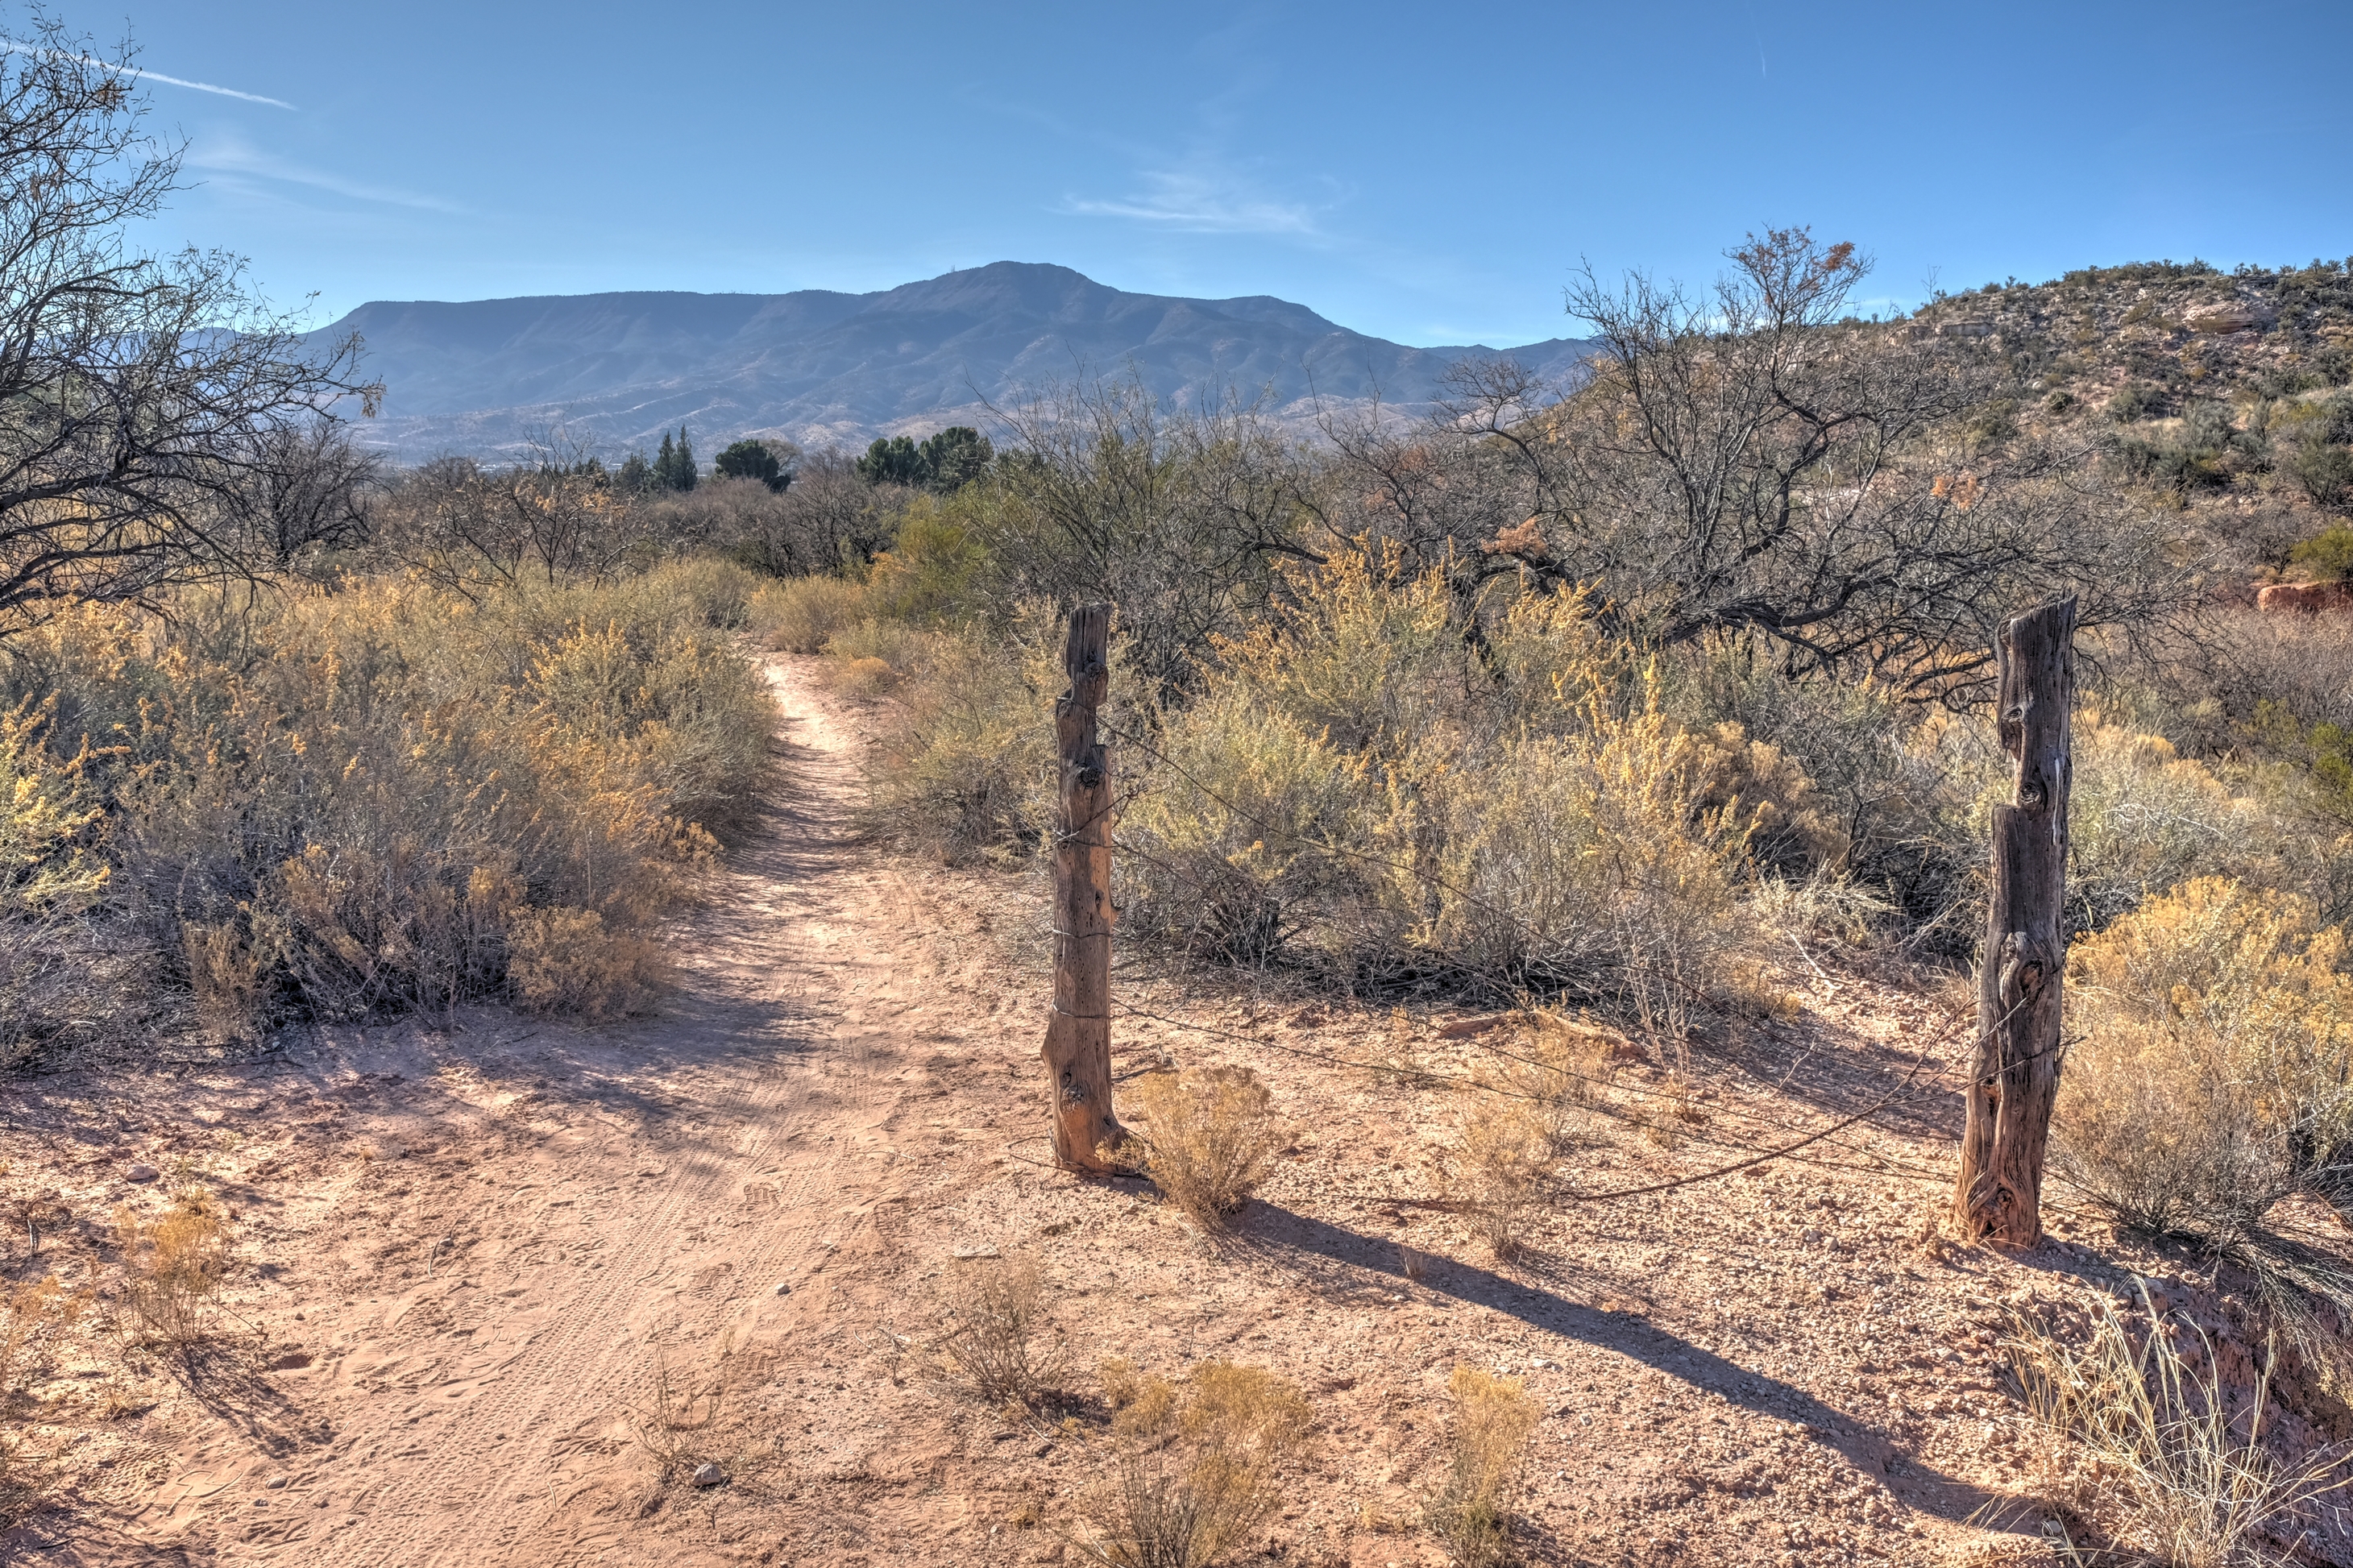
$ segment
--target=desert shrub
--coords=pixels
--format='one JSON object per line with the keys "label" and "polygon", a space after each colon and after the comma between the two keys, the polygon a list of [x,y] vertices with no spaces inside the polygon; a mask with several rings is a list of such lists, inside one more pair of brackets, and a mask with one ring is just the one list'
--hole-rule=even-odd
{"label": "desert shrub", "polygon": [[2104,408],[2108,417],[2118,422],[2129,422],[2160,411],[2164,404],[2164,395],[2160,389],[2142,383],[2129,383],[2110,397]]}
{"label": "desert shrub", "polygon": [[2262,444],[2252,435],[2234,429],[2228,408],[2211,402],[2190,405],[2177,425],[2145,435],[2127,429],[2110,437],[2107,459],[2122,475],[2179,495],[2227,484],[2235,469],[2260,459]]}
{"label": "desert shrub", "polygon": [[1749,735],[1739,722],[1725,722],[1697,738],[1701,750],[1700,803],[1702,810],[1737,815],[1748,824],[1751,855],[1761,867],[1799,870],[1843,865],[1850,848],[1849,837],[1816,783],[1795,756],[1779,745]]}
{"label": "desert shrub", "polygon": [[[2284,450],[2282,466],[2290,479],[2316,504],[2326,508],[2340,508],[2353,503],[2353,398],[2341,394],[2325,398],[2298,400],[2283,405],[2274,419]],[[2345,574],[2345,563],[2340,560],[2330,580],[2340,580]],[[2347,547],[2338,545],[2334,553],[2343,555]]]}
{"label": "desert shrub", "polygon": [[1457,1365],[1449,1383],[1455,1407],[1450,1436],[1450,1465],[1440,1489],[1425,1505],[1426,1521],[1461,1568],[1494,1568],[1516,1558],[1512,1543],[1514,1510],[1524,1479],[1526,1450],[1540,1412],[1520,1380],[1496,1377],[1473,1366]]}
{"label": "desert shrub", "polygon": [[1314,1415],[1296,1387],[1259,1368],[1215,1361],[1203,1363],[1178,1383],[1138,1373],[1131,1364],[1114,1361],[1103,1365],[1105,1392],[1114,1409],[1114,1462],[1083,1500],[1084,1526],[1072,1537],[1082,1554],[1115,1568],[1208,1568],[1243,1544],[1281,1500],[1275,1485],[1282,1466],[1303,1446]]}
{"label": "desert shrub", "polygon": [[1773,879],[1788,885],[1853,886],[1866,902],[1886,906],[1873,921],[1917,949],[1958,957],[1974,939],[1981,860],[1968,818],[1970,803],[2000,771],[1998,750],[1981,726],[1945,710],[1903,701],[1882,687],[1788,678],[1754,642],[1737,641],[1692,652],[1665,669],[1665,704],[1687,726],[1718,742],[1735,731],[1751,747],[1769,747],[1779,766],[1754,784],[1756,769],[1726,780],[1711,762],[1710,800],[1721,805],[1745,784],[1744,802],[1757,810],[1757,858]]}
{"label": "desert shrub", "polygon": [[865,617],[866,590],[862,583],[835,575],[797,577],[762,586],[751,596],[748,608],[749,630],[763,647],[807,655],[822,652],[835,635]]}
{"label": "desert shrub", "polygon": [[1265,1177],[1289,1137],[1274,1118],[1271,1095],[1250,1068],[1222,1067],[1183,1073],[1149,1074],[1136,1086],[1132,1102],[1140,1113],[1139,1151],[1142,1164],[1165,1195],[1204,1228],[1220,1229]]}
{"label": "desert shrub", "polygon": [[2353,1303],[2353,1268],[2281,1230],[2274,1210],[2297,1193],[2345,1208],[2353,1205],[2353,976],[2347,975],[2344,930],[2318,925],[2309,900],[2221,879],[2200,879],[2144,905],[2071,955],[2072,1011],[2084,1033],[2070,1053],[2053,1126],[2054,1170],[2124,1228],[2181,1240],[2247,1268],[2300,1337],[2322,1310],[2340,1314]]}
{"label": "desert shrub", "polygon": [[226,1215],[218,1201],[197,1190],[182,1191],[164,1215],[151,1221],[124,1207],[115,1215],[115,1242],[121,1255],[123,1275],[119,1299],[135,1337],[173,1347],[185,1347],[206,1337],[210,1331],[216,1299],[230,1270],[230,1237]]}
{"label": "desert shrub", "polygon": [[2268,828],[2257,802],[2235,795],[2205,764],[2179,757],[2168,741],[2107,720],[2098,709],[2086,707],[2074,716],[2073,773],[2066,894],[2075,929],[2099,931],[2151,894],[2206,875],[2247,873],[2262,861]]}
{"label": "desert shrub", "polygon": [[593,910],[543,907],[512,915],[507,934],[507,985],[513,997],[527,1010],[596,1022],[611,1019],[642,1008],[670,972],[667,955],[659,944],[632,931],[607,931],[603,915]]}
{"label": "desert shrub", "polygon": [[1356,983],[1391,984],[1439,974],[1496,989],[1577,990],[1642,1015],[1669,1012],[1707,990],[1738,931],[1737,886],[1745,874],[1746,816],[1704,804],[1710,767],[1704,747],[1662,711],[1657,685],[1601,635],[1582,595],[1501,584],[1484,604],[1463,605],[1438,570],[1407,573],[1397,556],[1355,552],[1294,576],[1293,604],[1220,648],[1192,702],[1167,716],[1145,759],[1146,784],[1125,814],[1128,924],[1233,960],[1311,965]]}
{"label": "desert shrub", "polygon": [[110,871],[97,843],[105,814],[88,774],[94,760],[88,743],[63,756],[44,742],[56,720],[56,694],[43,699],[24,695],[11,710],[0,711],[0,1071],[17,1066],[47,1041],[90,1017],[104,989],[90,972],[82,917],[106,892]]}
{"label": "desert shrub", "polygon": [[[2050,1466],[2061,1503],[2132,1560],[2176,1568],[2263,1568],[2295,1560],[2291,1551],[2308,1507],[2343,1483],[2338,1464],[2327,1454],[2298,1463],[2281,1460],[2262,1441],[2270,1369],[2264,1367],[2243,1410],[2232,1410],[2216,1346],[2194,1322],[2167,1322],[2143,1290],[2149,1325],[2137,1332],[2113,1305],[2102,1304],[2087,1342],[2073,1345],[2033,1319],[2018,1317],[2005,1343],[2035,1422],[2063,1450]],[[2115,1561],[2112,1552],[2085,1552],[2084,1542],[2062,1541],[2066,1560],[2082,1563]]]}
{"label": "desert shrub", "polygon": [[[2324,582],[2343,582],[2353,575],[2353,525],[2338,524],[2295,545],[2290,552],[2291,562],[2303,567],[2313,580]],[[2353,455],[2348,455],[2348,468],[2346,481],[2348,490],[2353,490]]]}
{"label": "desert shrub", "polygon": [[2345,1083],[2353,1057],[2353,978],[2343,972],[2347,946],[2342,928],[2317,926],[2308,900],[2220,879],[2200,879],[2153,900],[2075,950],[2070,966],[2086,1036],[2072,1051],[2057,1126],[2066,1170],[2118,1222],[2147,1232],[2234,1239],[2259,1226],[2270,1206],[2307,1178],[2323,1177],[2353,1149],[2353,1089]]}
{"label": "desert shrub", "polygon": [[934,1350],[950,1382],[991,1405],[1031,1405],[1053,1391],[1068,1366],[1068,1341],[1050,1324],[1041,1279],[1033,1264],[1008,1261],[972,1267],[949,1293],[945,1305],[953,1325],[935,1342]]}
{"label": "desert shrub", "polygon": [[[881,658],[902,682],[873,772],[867,826],[878,836],[953,863],[1018,858],[1040,842],[1051,816],[1057,768],[1051,722],[1052,702],[1063,687],[1058,647],[1049,656],[1039,620],[1018,622],[1007,637],[992,638],[974,631],[935,632],[877,622],[861,627],[841,646],[858,657]],[[1114,767],[1124,767],[1128,759],[1114,751]]]}
{"label": "desert shrub", "polygon": [[[39,692],[51,717],[38,739],[53,769],[72,766],[90,808],[103,812],[83,857],[103,853],[105,916],[166,956],[147,980],[186,997],[216,1037],[250,1037],[283,1016],[350,1016],[432,1007],[516,989],[539,1005],[605,1013],[651,968],[630,958],[656,921],[681,905],[724,834],[749,818],[766,772],[772,700],[723,629],[740,616],[744,572],[684,563],[598,588],[559,585],[467,598],[415,580],[358,582],[251,600],[184,593],[167,621],[128,609],[79,608],[11,644],[0,687],[11,702]],[[565,920],[575,942],[545,940]]]}
{"label": "desert shrub", "polygon": [[836,684],[840,690],[852,697],[871,699],[886,695],[897,687],[901,679],[886,661],[873,657],[861,657],[843,661],[837,672]]}
{"label": "desert shrub", "polygon": [[835,448],[799,456],[793,463],[789,485],[780,491],[754,477],[715,477],[686,491],[667,491],[638,499],[635,510],[645,517],[647,532],[664,548],[675,552],[714,553],[764,574],[783,578],[841,572],[860,574],[892,535],[911,493],[900,485],[870,485],[857,475],[854,458]]}
{"label": "desert shrub", "polygon": [[880,616],[910,622],[934,623],[964,616],[982,605],[990,562],[982,534],[970,514],[980,499],[977,494],[942,501],[927,495],[915,498],[903,513],[891,547],[876,556],[869,579],[872,611]]}

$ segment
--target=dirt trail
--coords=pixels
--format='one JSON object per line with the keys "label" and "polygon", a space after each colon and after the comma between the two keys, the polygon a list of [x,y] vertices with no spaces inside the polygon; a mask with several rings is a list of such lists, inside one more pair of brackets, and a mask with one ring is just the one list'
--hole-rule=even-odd
{"label": "dirt trail", "polygon": [[[492,1038],[391,1029],[388,1041],[328,1037],[290,1063],[301,1089],[324,1099],[359,1085],[389,1087],[380,1160],[316,1225],[319,1261],[375,1219],[370,1195],[438,1178],[470,1189],[424,1244],[428,1278],[404,1292],[318,1306],[280,1329],[316,1370],[299,1406],[332,1446],[276,1490],[245,1437],[271,1421],[267,1398],[140,1512],[142,1535],[217,1532],[224,1503],[260,1514],[227,1552],[235,1560],[375,1568],[599,1561],[630,1521],[580,1515],[575,1500],[613,1450],[614,1413],[649,1401],[657,1364],[701,1365],[713,1348],[772,1338],[817,1308],[825,1265],[891,1192],[893,1158],[874,1133],[895,1102],[904,1043],[894,1020],[919,1003],[917,973],[890,918],[911,896],[898,876],[850,846],[856,740],[786,661],[768,668],[785,710],[781,800],[762,836],[735,854],[708,905],[671,936],[686,982],[659,1018],[593,1035],[507,1023]],[[403,1088],[434,1083],[456,1104],[421,1103]]]}

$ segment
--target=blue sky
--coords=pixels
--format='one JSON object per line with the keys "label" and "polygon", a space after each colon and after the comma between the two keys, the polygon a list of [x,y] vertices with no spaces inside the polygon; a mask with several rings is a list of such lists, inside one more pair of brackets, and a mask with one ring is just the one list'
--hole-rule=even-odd
{"label": "blue sky", "polygon": [[1715,4],[1437,7],[1419,5],[832,5],[416,0],[368,7],[293,0],[67,0],[59,13],[105,42],[131,30],[146,69],[293,106],[151,81],[155,124],[185,136],[191,181],[148,241],[226,247],[251,258],[255,279],[282,304],[316,293],[320,322],[369,299],[459,299],[625,289],[867,290],[1000,258],[1060,262],[1125,289],[1208,296],[1278,294],[1355,329],[1412,343],[1512,343],[1572,333],[1560,289],[1578,262],[1705,281],[1747,229],[1792,223],[1859,243],[1879,264],[1865,291],[1883,309],[2014,275],[2035,281],[2080,265],[2164,257],[2274,265],[2353,252],[2353,5],[1984,4],[1957,7]]}

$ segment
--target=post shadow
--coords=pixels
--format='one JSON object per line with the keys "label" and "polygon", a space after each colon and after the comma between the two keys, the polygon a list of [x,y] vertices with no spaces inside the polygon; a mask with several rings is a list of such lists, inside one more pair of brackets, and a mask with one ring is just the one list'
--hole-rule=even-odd
{"label": "post shadow", "polygon": [[1806,1425],[1852,1464],[1883,1473],[1900,1455],[1907,1482],[1940,1517],[1961,1521],[2002,1500],[1979,1486],[1933,1469],[1883,1428],[1792,1384],[1741,1366],[1661,1327],[1638,1313],[1608,1310],[1572,1300],[1546,1285],[1522,1282],[1469,1262],[1433,1257],[1423,1279],[1409,1280],[1398,1243],[1366,1236],[1261,1199],[1253,1199],[1227,1245],[1293,1271],[1323,1276],[1320,1285],[1361,1288],[1367,1275],[1392,1291],[1419,1290],[1504,1313],[1543,1331],[1621,1354],[1756,1414]]}

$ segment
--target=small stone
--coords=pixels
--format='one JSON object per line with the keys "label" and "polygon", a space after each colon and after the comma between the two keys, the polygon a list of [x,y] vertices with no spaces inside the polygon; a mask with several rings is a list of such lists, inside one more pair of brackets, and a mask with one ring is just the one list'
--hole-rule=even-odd
{"label": "small stone", "polygon": [[699,1488],[711,1488],[722,1484],[725,1478],[717,1463],[706,1462],[698,1466],[691,1477],[692,1484]]}
{"label": "small stone", "polygon": [[142,1163],[128,1165],[122,1173],[124,1179],[135,1184],[150,1183],[157,1179],[159,1173],[155,1167]]}
{"label": "small stone", "polygon": [[290,1478],[280,1475],[272,1478],[263,1483],[267,1489],[281,1489],[289,1485]]}
{"label": "small stone", "polygon": [[958,1260],[969,1260],[986,1258],[995,1258],[1000,1256],[999,1249],[992,1244],[957,1246],[952,1248],[951,1257]]}
{"label": "small stone", "polygon": [[791,1289],[789,1283],[780,1281],[774,1287],[774,1293],[780,1297],[788,1294]]}

